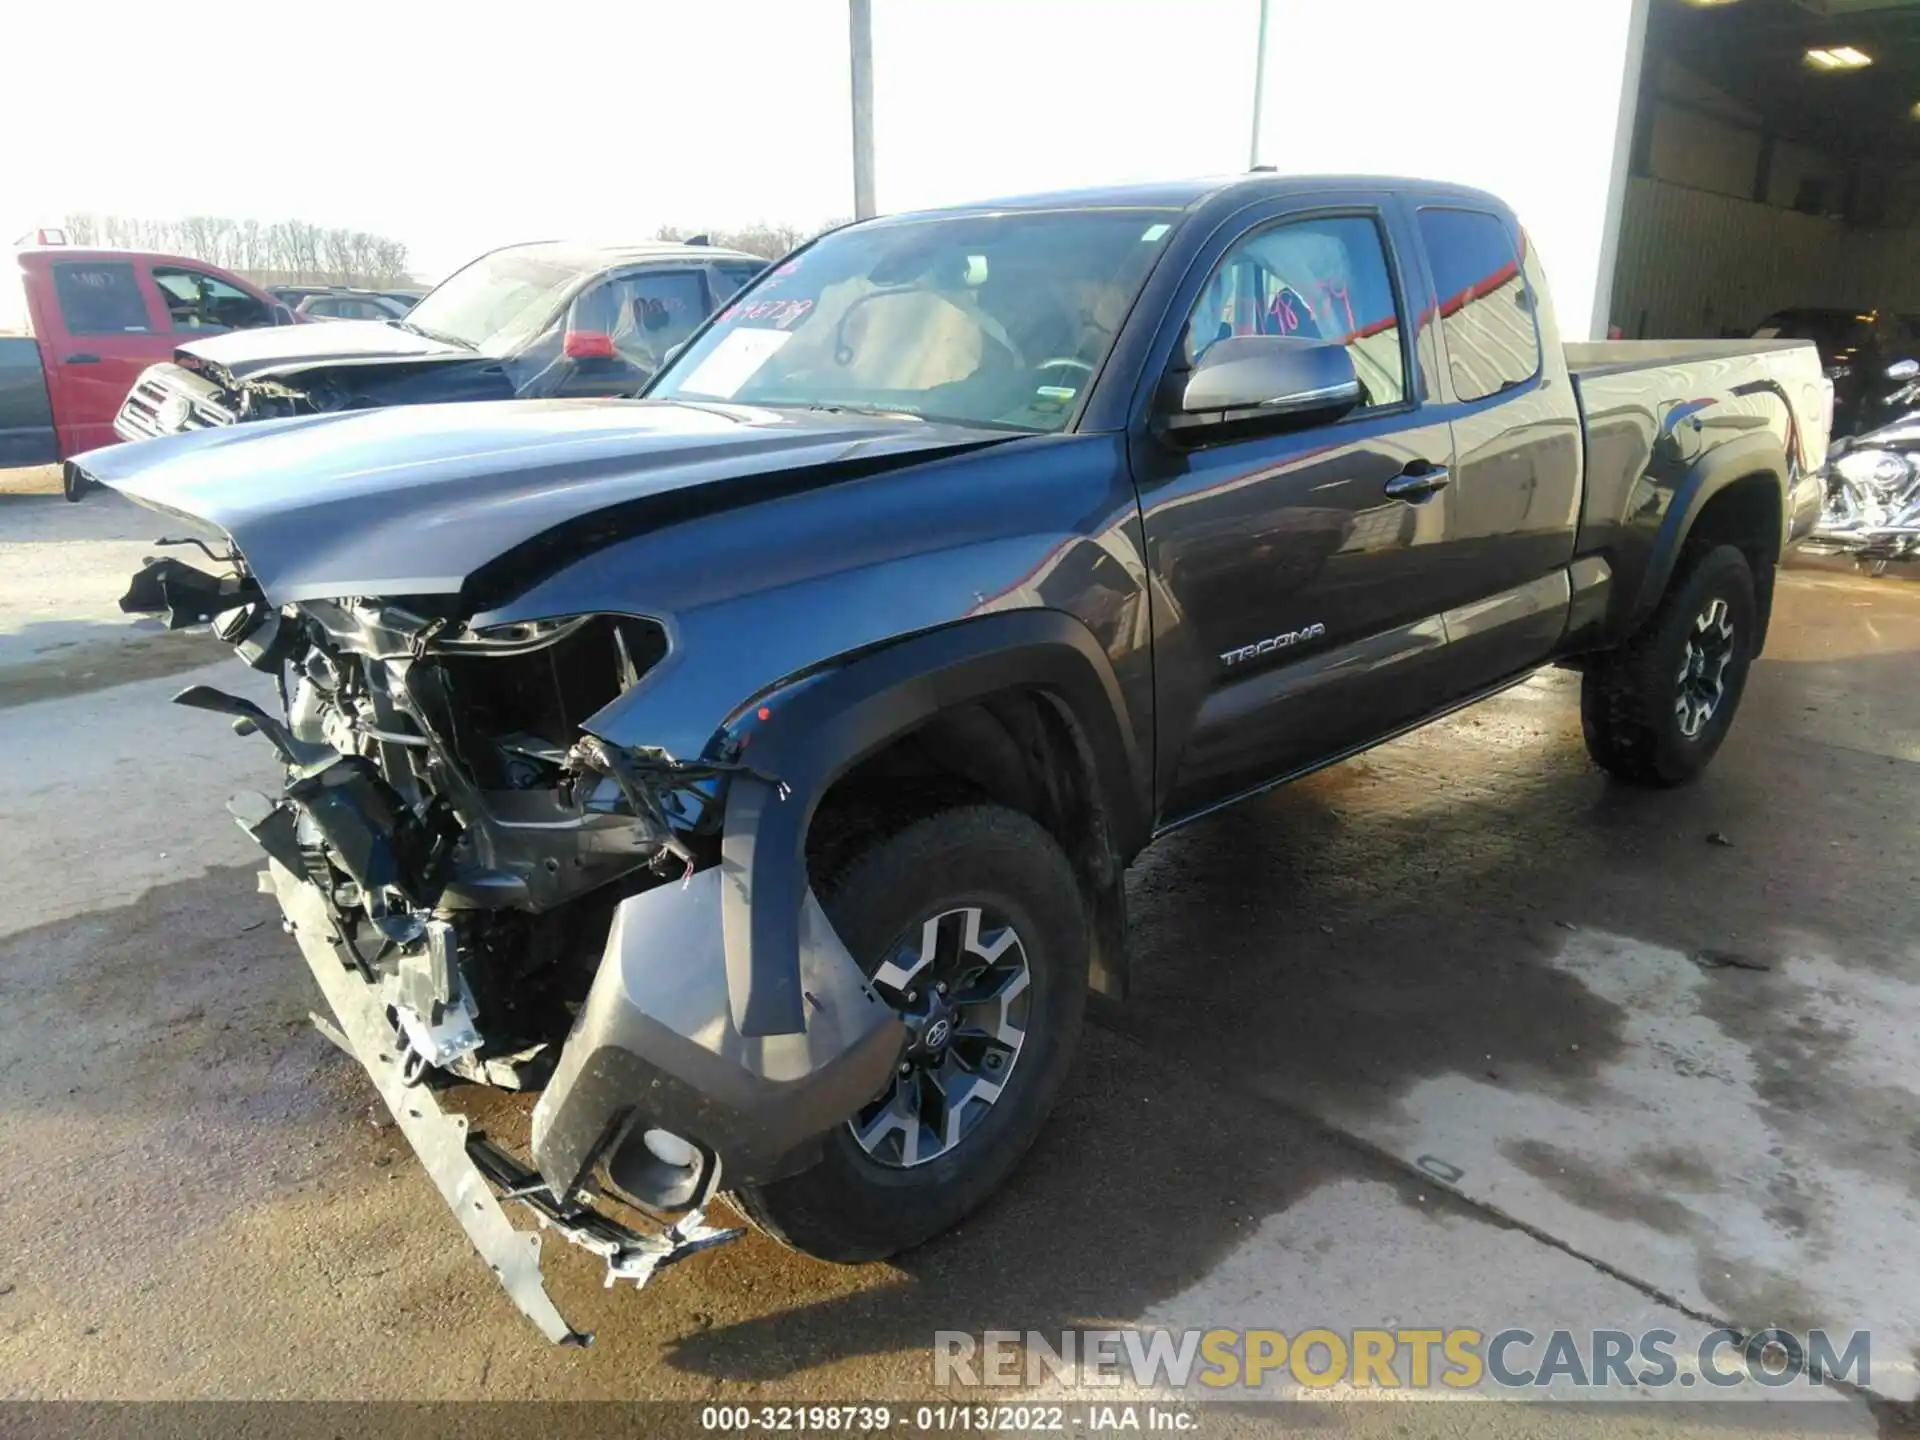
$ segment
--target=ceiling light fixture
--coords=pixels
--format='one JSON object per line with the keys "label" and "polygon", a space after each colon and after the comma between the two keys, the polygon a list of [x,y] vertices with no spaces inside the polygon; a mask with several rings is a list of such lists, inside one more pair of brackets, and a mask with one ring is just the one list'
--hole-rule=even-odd
{"label": "ceiling light fixture", "polygon": [[1872,58],[1864,52],[1852,46],[1835,46],[1809,49],[1805,52],[1805,63],[1813,68],[1825,71],[1839,71],[1860,69],[1872,64]]}
{"label": "ceiling light fixture", "polygon": [[1685,0],[1686,3],[1698,8],[1713,8],[1737,2],[1734,0]]}

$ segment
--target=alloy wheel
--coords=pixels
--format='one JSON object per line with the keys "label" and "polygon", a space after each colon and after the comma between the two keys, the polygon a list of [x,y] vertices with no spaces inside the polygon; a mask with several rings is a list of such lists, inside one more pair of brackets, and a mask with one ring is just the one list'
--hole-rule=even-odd
{"label": "alloy wheel", "polygon": [[1734,656],[1736,634],[1727,600],[1716,597],[1710,599],[1696,618],[1686,642],[1678,682],[1675,712],[1681,734],[1689,739],[1697,738],[1717,711],[1725,694],[1726,672]]}
{"label": "alloy wheel", "polygon": [[972,906],[944,911],[925,920],[916,933],[905,935],[871,977],[874,987],[906,1024],[911,1039],[889,1088],[848,1122],[854,1139],[872,1160],[892,1168],[911,1168],[941,1157],[965,1139],[999,1100],[1025,1043],[1032,980],[1025,946],[1007,918],[986,907]]}

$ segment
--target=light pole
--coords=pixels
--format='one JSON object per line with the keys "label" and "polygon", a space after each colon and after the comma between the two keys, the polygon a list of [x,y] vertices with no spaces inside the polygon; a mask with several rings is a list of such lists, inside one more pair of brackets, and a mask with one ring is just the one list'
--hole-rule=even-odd
{"label": "light pole", "polygon": [[855,219],[865,220],[876,215],[873,147],[871,42],[871,0],[849,0],[852,145]]}
{"label": "light pole", "polygon": [[1259,0],[1259,17],[1249,157],[1249,169],[1257,168],[1260,163],[1260,151],[1269,14],[1269,0]]}

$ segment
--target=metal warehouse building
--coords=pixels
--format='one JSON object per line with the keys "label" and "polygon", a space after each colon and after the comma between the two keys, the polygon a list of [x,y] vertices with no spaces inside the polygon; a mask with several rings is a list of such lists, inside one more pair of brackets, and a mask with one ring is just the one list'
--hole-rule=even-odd
{"label": "metal warehouse building", "polygon": [[1749,334],[1776,310],[1838,307],[1896,328],[1920,307],[1920,0],[1458,0],[1418,5],[1399,0],[1343,0],[1338,6],[1273,0],[1261,157],[1284,170],[1367,170],[1440,176],[1486,187],[1512,201],[1533,233],[1551,272],[1567,336],[1650,338]]}

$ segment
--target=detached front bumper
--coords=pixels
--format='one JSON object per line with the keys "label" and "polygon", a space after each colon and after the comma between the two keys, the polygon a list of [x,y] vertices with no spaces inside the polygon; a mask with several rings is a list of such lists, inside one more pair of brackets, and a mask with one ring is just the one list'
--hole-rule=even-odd
{"label": "detached front bumper", "polygon": [[[738,1235],[706,1226],[701,1209],[720,1186],[769,1178],[807,1163],[820,1137],[884,1087],[905,1041],[904,1027],[869,986],[810,893],[802,916],[800,966],[808,1006],[807,1029],[794,1035],[744,1039],[732,1024],[720,924],[723,868],[628,898],[618,907],[600,968],[533,1116],[534,1173],[523,1171],[440,1103],[407,1062],[381,993],[354,966],[318,888],[275,860],[266,874],[338,1024],[336,1039],[364,1067],[467,1235],[522,1312],[556,1343],[585,1343],[589,1337],[565,1322],[545,1290],[539,1264],[539,1235],[514,1229],[500,1201],[518,1199],[547,1227],[603,1257],[609,1285],[622,1278],[644,1284],[654,1271]],[[601,1167],[624,1195],[683,1216],[655,1233],[634,1232],[591,1206]],[[647,1144],[650,1131],[683,1145]]]}
{"label": "detached front bumper", "polygon": [[805,895],[798,930],[798,969],[806,1006],[806,1028],[793,1034],[744,1037],[733,1019],[721,925],[722,893],[730,879],[723,865],[633,897],[618,906],[597,976],[533,1116],[533,1150],[538,1169],[558,1194],[581,1186],[596,1158],[604,1157],[623,1189],[659,1203],[672,1177],[647,1174],[658,1162],[641,1142],[648,1127],[681,1136],[712,1152],[729,1183],[751,1183],[803,1168],[813,1157],[813,1143],[884,1089],[907,1039],[904,1025],[869,985],[811,893]]}

